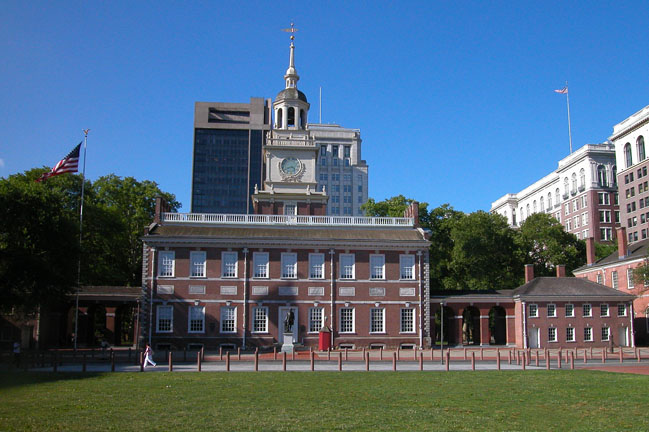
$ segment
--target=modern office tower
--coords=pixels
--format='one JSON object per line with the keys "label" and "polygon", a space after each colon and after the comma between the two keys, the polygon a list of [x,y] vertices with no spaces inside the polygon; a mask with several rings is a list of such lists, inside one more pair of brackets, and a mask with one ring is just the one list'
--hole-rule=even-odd
{"label": "modern office tower", "polygon": [[266,132],[270,130],[270,101],[262,98],[251,98],[249,103],[196,102],[195,107],[191,207],[192,213],[224,213],[245,214],[253,212],[250,196],[254,191],[255,184],[261,184],[263,177],[263,148]]}

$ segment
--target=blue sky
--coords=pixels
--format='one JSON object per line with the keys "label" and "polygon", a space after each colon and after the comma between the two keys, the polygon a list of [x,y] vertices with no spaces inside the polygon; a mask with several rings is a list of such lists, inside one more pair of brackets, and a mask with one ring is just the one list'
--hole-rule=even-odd
{"label": "blue sky", "polygon": [[516,192],[549,172],[569,153],[565,96],[552,92],[569,81],[573,147],[606,141],[614,125],[648,104],[649,3],[645,2],[527,2],[429,2],[254,2],[88,1],[26,2],[9,0],[0,9],[0,176],[5,177],[31,168],[54,164],[83,139],[82,129],[90,128],[86,175],[93,180],[108,173],[157,181],[162,189],[175,194],[187,212],[190,205],[194,101],[248,102],[251,96],[273,98],[284,86],[283,75],[288,63],[288,35],[279,30],[296,22],[296,66],[301,78],[298,86],[311,101],[310,121],[318,120],[318,92],[322,86],[322,122],[362,129],[363,157],[370,166],[369,195],[378,200],[400,194],[437,206],[446,203],[466,212],[490,208],[490,203],[507,192]]}

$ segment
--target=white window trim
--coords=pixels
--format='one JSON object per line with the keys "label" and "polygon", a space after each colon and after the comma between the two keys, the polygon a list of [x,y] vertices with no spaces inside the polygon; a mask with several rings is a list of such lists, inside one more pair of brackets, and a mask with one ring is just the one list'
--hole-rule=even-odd
{"label": "white window trim", "polygon": [[[539,316],[539,309],[537,304],[531,303],[532,304],[528,304],[528,314],[530,318],[538,318]],[[536,308],[534,314],[532,314],[532,307]]]}
{"label": "white window trim", "polygon": [[633,277],[633,270],[632,268],[628,268],[627,271],[627,288],[630,290],[635,288],[635,283]]}
{"label": "white window trim", "polygon": [[605,327],[607,330],[607,337],[606,339],[602,338],[602,331],[600,331],[600,337],[602,340],[603,341],[610,341],[610,334],[611,336],[610,327],[608,326],[602,326],[601,330],[603,330]]}
{"label": "white window trim", "polygon": [[[297,253],[293,252],[282,252],[281,255],[281,279],[298,279],[298,262]],[[293,270],[295,276],[289,276],[285,275],[285,268],[287,264],[286,260],[287,261],[289,257],[294,257]]]}
{"label": "white window trim", "polygon": [[[369,333],[372,334],[385,334],[386,332],[386,312],[384,307],[373,307],[375,308],[370,308],[369,321]],[[378,331],[372,331],[372,323],[373,325],[372,315],[374,311],[380,311],[381,313],[381,325],[382,329]]]}
{"label": "white window trim", "polygon": [[[188,333],[192,333],[194,334],[201,333],[205,333],[205,307],[203,306],[190,306],[188,312],[188,320],[187,327]],[[191,310],[194,308],[202,308],[203,312],[202,323],[202,330],[198,331],[192,331],[191,328],[191,320],[192,322],[191,314]]]}
{"label": "white window trim", "polygon": [[[156,309],[156,333],[173,333],[174,310],[174,309],[172,305],[158,305]],[[163,308],[171,309],[170,330],[160,330],[160,309]]]}
{"label": "white window trim", "polygon": [[[324,308],[322,307],[316,306],[318,307],[313,307],[309,308],[308,317],[308,326],[307,333],[314,334],[320,333],[319,332],[320,328],[322,328],[324,324]],[[314,311],[315,310],[319,310],[320,312],[319,328],[316,330],[311,331],[311,326],[314,321],[312,318],[312,311]]]}
{"label": "white window trim", "polygon": [[[416,280],[416,264],[415,255],[411,254],[401,254],[399,257],[399,280]],[[412,268],[412,278],[403,278],[403,271],[406,266],[405,266],[403,261],[406,260],[406,256],[408,260],[412,259],[412,265],[407,266]]]}
{"label": "white window trim", "polygon": [[[317,280],[325,279],[325,262],[324,253],[309,253],[309,279],[319,279]],[[312,274],[312,270],[314,267],[313,259],[314,261],[315,257],[320,257],[322,258],[322,262],[321,267],[322,267],[321,276],[319,277],[313,277]]]}
{"label": "white window trim", "polygon": [[[548,303],[546,306],[547,317],[550,318],[556,318],[557,316],[557,309],[556,304],[552,303]],[[553,311],[554,309],[553,315],[550,315],[550,306],[553,306]]]}
{"label": "white window trim", "polygon": [[[371,280],[385,280],[386,277],[385,272],[385,255],[383,254],[371,254],[370,257],[369,261],[370,265],[370,273],[369,275]],[[373,274],[373,270],[374,268],[372,260],[373,258],[375,259],[379,258],[382,260],[381,271],[381,277],[374,277]]]}
{"label": "white window trim", "polygon": [[[564,305],[565,311],[565,317],[570,318],[576,317],[575,316],[574,304],[568,303]],[[568,305],[572,306],[572,314],[570,315],[568,315],[567,311],[567,307]]]}
{"label": "white window trim", "polygon": [[[206,251],[190,251],[190,278],[198,279],[202,278],[206,278]],[[202,275],[193,275],[194,269],[195,256],[202,256]]]}
{"label": "white window trim", "polygon": [[[583,317],[592,317],[593,315],[592,306],[593,305],[589,303],[585,303],[583,304],[582,305],[582,313]],[[588,305],[590,310],[590,312],[587,316],[584,312],[584,306],[585,306]]]}
{"label": "white window trim", "polygon": [[[236,334],[237,332],[237,308],[234,306],[224,306],[220,308],[220,327],[219,329],[221,334]],[[223,331],[224,315],[225,311],[230,309],[234,311],[234,331]]]}
{"label": "white window trim", "polygon": [[[610,306],[607,304],[601,304],[600,307],[600,317],[610,317]],[[602,314],[601,307],[605,305],[606,307],[606,315]]]}
{"label": "white window trim", "polygon": [[[626,317],[628,314],[628,306],[624,303],[619,303],[617,306],[617,317]],[[622,314],[620,314],[620,306],[623,306],[624,308],[624,313]]]}
{"label": "white window trim", "polygon": [[[585,326],[587,327],[584,327],[584,342],[593,342],[594,340],[593,332],[593,328],[589,326]],[[590,337],[588,340],[586,337],[586,329],[590,329]]]}
{"label": "white window trim", "polygon": [[[355,280],[355,254],[351,253],[349,254],[340,254],[339,257],[339,278],[342,280]],[[352,262],[351,266],[352,268],[351,277],[344,277],[344,259],[351,257],[351,262]]]}
{"label": "white window trim", "polygon": [[[253,279],[269,279],[269,252],[253,252]],[[259,261],[261,257],[265,257],[265,276],[257,276],[257,269],[259,266]]]}
{"label": "white window trim", "polygon": [[[171,278],[175,277],[175,251],[159,251],[158,256],[158,278]],[[162,275],[163,266],[163,262],[164,256],[170,256],[172,261],[171,270],[171,275]]]}
{"label": "white window trim", "polygon": [[[409,307],[405,307],[400,309],[399,320],[400,318],[400,333],[405,334],[413,334],[417,333],[415,324],[416,322],[416,312],[415,308]],[[404,310],[411,310],[412,312],[412,331],[404,331],[403,328],[403,319],[402,312]]]}
{"label": "white window trim", "polygon": [[[254,334],[267,334],[269,329],[269,308],[265,306],[255,306],[257,307],[253,307],[252,314],[252,321],[251,326],[253,335]],[[258,310],[265,310],[265,325],[264,323],[265,330],[255,330],[256,315],[257,311]]]}
{"label": "white window trim", "polygon": [[[558,338],[557,329],[554,327],[549,327],[548,330],[547,334],[548,336],[548,342],[550,343],[554,343],[558,342]],[[554,329],[554,339],[550,339],[550,329]]]}
{"label": "white window trim", "polygon": [[[238,277],[238,253],[231,251],[224,251],[221,255],[221,277],[224,278],[230,279]],[[226,256],[235,256],[234,265],[234,276],[225,276],[226,272]]]}
{"label": "white window trim", "polygon": [[[576,336],[574,327],[566,327],[566,342],[568,342],[572,343],[576,342]],[[571,329],[572,331],[572,337],[570,340],[568,337],[568,330]]]}
{"label": "white window trim", "polygon": [[[342,334],[354,334],[355,332],[355,308],[353,307],[344,307],[339,310],[339,329],[340,329],[339,333]],[[342,326],[343,318],[342,309],[347,309],[353,311],[351,312],[352,324],[352,330],[350,331],[342,331],[343,325]]]}

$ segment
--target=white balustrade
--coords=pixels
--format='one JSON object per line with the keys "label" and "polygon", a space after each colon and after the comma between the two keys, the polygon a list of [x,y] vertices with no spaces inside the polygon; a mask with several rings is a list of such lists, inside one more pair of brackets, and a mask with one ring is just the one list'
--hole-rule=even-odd
{"label": "white balustrade", "polygon": [[285,225],[308,226],[392,226],[413,227],[413,218],[377,217],[340,216],[262,215],[256,214],[252,215],[238,214],[216,214],[194,213],[167,213],[161,215],[162,222],[169,224],[174,224],[178,223],[185,224],[212,224],[216,225],[220,224],[231,225]]}

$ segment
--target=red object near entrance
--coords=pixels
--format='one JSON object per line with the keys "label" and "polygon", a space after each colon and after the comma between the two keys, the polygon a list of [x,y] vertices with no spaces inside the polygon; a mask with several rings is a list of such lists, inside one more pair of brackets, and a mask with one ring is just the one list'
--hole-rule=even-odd
{"label": "red object near entrance", "polygon": [[323,327],[319,332],[319,342],[318,349],[321,351],[326,351],[330,349],[331,347],[331,330],[327,327]]}

